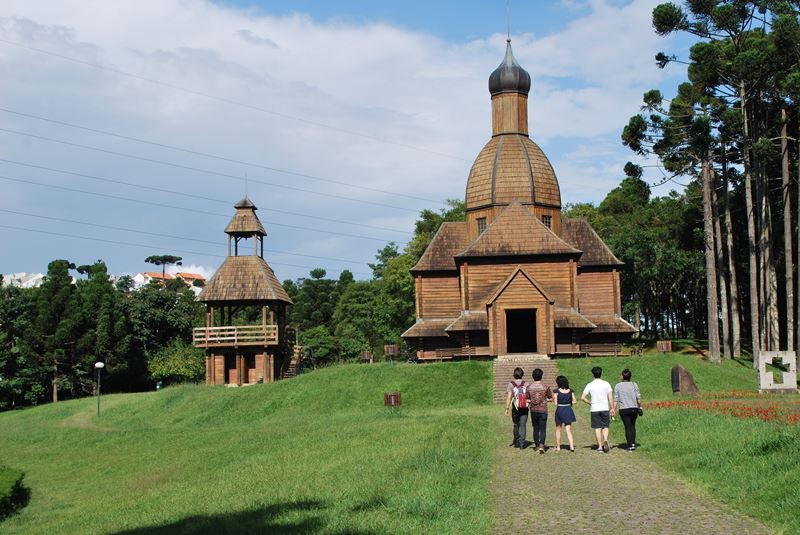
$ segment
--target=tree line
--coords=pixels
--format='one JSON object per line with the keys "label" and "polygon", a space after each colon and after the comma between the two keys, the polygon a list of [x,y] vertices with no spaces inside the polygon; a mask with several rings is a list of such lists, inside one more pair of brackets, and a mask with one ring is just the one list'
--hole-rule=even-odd
{"label": "tree line", "polygon": [[[192,327],[202,325],[204,308],[195,299],[194,293],[179,278],[162,283],[154,282],[134,291],[130,276],[113,282],[103,261],[78,266],[60,258],[51,262],[41,287],[28,289],[0,285],[0,410],[90,395],[95,387],[94,362],[105,362],[103,388],[107,391],[138,391],[151,388],[155,382],[196,378],[204,372],[202,354],[189,345]],[[171,357],[176,351],[184,357],[179,365]]]}
{"label": "tree line", "polygon": [[[112,280],[103,261],[78,266],[64,259],[51,261],[41,287],[25,289],[0,283],[0,410],[91,395],[95,389],[94,363],[104,362],[103,392],[124,392],[150,390],[158,383],[201,381],[204,373],[204,352],[191,346],[193,328],[205,325],[205,308],[181,279],[154,281],[136,290],[129,275]],[[401,344],[399,335],[415,321],[414,286],[409,269],[415,264],[444,220],[464,220],[463,203],[449,200],[446,208],[439,211],[422,210],[413,237],[401,252],[392,242],[377,252],[372,280],[356,281],[350,271],[344,271],[337,280],[327,279],[325,269],[312,269],[308,277],[282,283],[294,302],[287,320],[299,343],[305,347],[306,365],[312,367],[359,358],[362,351],[371,351],[380,358],[384,344]],[[147,257],[146,262],[161,266],[180,265],[180,257],[162,255]],[[234,318],[236,322],[262,321],[242,313]]]}
{"label": "tree line", "polygon": [[707,292],[706,322],[711,360],[740,355],[744,338],[755,353],[764,350],[794,349],[797,339],[795,239],[797,226],[800,122],[800,22],[800,3],[795,1],[691,0],[681,5],[666,2],[653,10],[653,25],[659,36],[680,32],[699,38],[685,59],[661,52],[655,58],[662,69],[673,63],[687,64],[687,81],[680,84],[673,98],[668,100],[656,89],[645,94],[641,113],[631,118],[622,135],[623,143],[639,154],[656,156],[667,180],[677,176],[689,177],[702,193],[704,273]]}

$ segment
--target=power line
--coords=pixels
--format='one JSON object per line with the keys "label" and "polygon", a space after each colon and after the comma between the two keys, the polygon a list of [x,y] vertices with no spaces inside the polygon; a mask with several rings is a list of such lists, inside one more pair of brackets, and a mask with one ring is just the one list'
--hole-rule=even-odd
{"label": "power line", "polygon": [[[145,190],[171,194],[212,202],[230,205],[230,201],[190,193],[151,186],[124,181],[107,177],[102,177],[29,163],[0,158],[0,162],[42,170],[90,179],[98,181],[122,185]],[[330,222],[386,231],[404,234],[411,234],[411,232],[373,225],[358,223],[312,215],[283,210],[270,207],[264,207],[264,209],[273,212]]]}
{"label": "power line", "polygon": [[20,43],[0,38],[0,42],[38,53],[113,73],[184,92],[219,102],[264,113],[283,118],[344,133],[358,137],[386,144],[428,153],[456,160],[468,161],[462,158],[437,151],[399,142],[396,142],[368,134],[291,115],[269,109],[191,89],[174,84],[124,71],[113,67],[82,60]]}
{"label": "power line", "polygon": [[[112,155],[191,171],[204,174],[223,177],[240,181],[244,181],[243,177],[196,167],[121,152],[67,141],[10,129],[0,128],[0,131],[12,134],[84,149]],[[348,201],[411,212],[417,212],[417,210],[393,205],[322,192],[260,180],[250,179],[250,181],[269,186],[327,197],[335,198]]]}
{"label": "power line", "polygon": [[[219,258],[226,258],[226,255],[213,254],[172,248],[157,247],[152,245],[135,243],[84,236],[33,229],[9,225],[0,224],[0,228],[18,231],[22,231],[69,238],[80,239],[94,242],[98,242],[133,247],[145,248],[151,250],[157,249],[172,252]],[[319,266],[312,266],[292,264],[277,262],[269,262],[269,264],[306,269],[314,269]],[[361,275],[372,276],[363,272],[351,272],[352,273]],[[330,269],[330,271],[341,272],[346,270]]]}
{"label": "power line", "polygon": [[[1,212],[54,221],[63,222],[106,229],[123,231],[160,237],[176,239],[220,246],[224,246],[224,243],[181,236],[146,231],[139,229],[135,229],[108,225],[97,223],[41,215],[4,209],[0,208]],[[267,250],[272,253],[333,261],[351,264],[363,265],[367,263],[358,260],[344,259],[296,253],[270,248]]]}
{"label": "power line", "polygon": [[41,116],[0,107],[1,112],[51,123],[122,139],[199,156],[271,171],[349,187],[359,189],[416,200],[440,204],[442,203],[436,200],[355,184],[349,182],[288,170],[200,151],[135,137],[58,120]]}
{"label": "power line", "polygon": [[[35,185],[55,189],[119,200],[171,209],[184,211],[206,215],[211,215],[220,217],[229,218],[230,214],[223,214],[190,208],[149,201],[102,193],[83,190],[39,182],[0,175],[0,180],[5,180],[14,182]],[[315,232],[376,241],[386,243],[385,239],[339,232],[286,224],[267,220],[262,221],[270,225]]]}

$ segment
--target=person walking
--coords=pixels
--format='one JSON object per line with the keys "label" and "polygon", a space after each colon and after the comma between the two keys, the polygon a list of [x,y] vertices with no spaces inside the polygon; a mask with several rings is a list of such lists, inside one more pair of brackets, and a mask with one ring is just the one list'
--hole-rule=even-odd
{"label": "person walking", "polygon": [[539,454],[545,454],[545,445],[547,420],[548,414],[547,403],[552,399],[553,395],[551,388],[543,383],[542,384],[543,372],[540,368],[535,368],[531,374],[533,381],[529,388],[530,400],[530,417],[533,429],[533,437],[535,445]]}
{"label": "person walking", "polygon": [[529,410],[530,395],[528,390],[528,386],[523,379],[524,371],[521,367],[516,367],[513,373],[514,380],[508,383],[507,388],[507,395],[505,411],[505,415],[509,417],[509,411],[511,408],[511,416],[513,424],[513,442],[509,445],[520,449],[524,449],[526,445],[526,429]]}
{"label": "person walking", "polygon": [[610,417],[615,415],[612,398],[612,389],[610,384],[606,381],[601,379],[602,373],[602,368],[596,366],[592,368],[593,380],[585,386],[581,398],[581,400],[590,405],[591,422],[591,426],[594,430],[597,443],[597,451],[606,453],[610,450],[608,441],[609,433]]}
{"label": "person walking", "polygon": [[636,430],[635,425],[641,409],[641,396],[639,388],[635,382],[631,382],[631,374],[630,370],[626,368],[621,373],[621,382],[615,385],[614,390],[614,409],[617,410],[624,425],[627,445],[627,450],[631,452],[635,451],[636,447]]}
{"label": "person walking", "polygon": [[565,431],[570,445],[569,452],[575,452],[574,441],[572,430],[572,425],[576,420],[575,414],[572,407],[576,402],[574,392],[570,389],[568,379],[563,375],[556,378],[557,388],[553,395],[553,401],[556,406],[555,415],[555,421],[556,429],[555,433],[556,441],[556,451],[561,451],[561,443],[562,427]]}

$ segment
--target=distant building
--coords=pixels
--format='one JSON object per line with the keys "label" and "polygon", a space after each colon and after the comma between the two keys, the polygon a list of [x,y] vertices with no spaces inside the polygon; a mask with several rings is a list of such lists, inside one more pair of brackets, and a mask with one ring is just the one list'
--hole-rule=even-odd
{"label": "distant building", "polygon": [[149,283],[154,280],[161,282],[165,282],[176,277],[170,274],[163,274],[159,272],[145,272],[136,274],[133,278],[135,285],[137,288],[145,285]]}
{"label": "distant building", "polygon": [[44,279],[45,275],[41,273],[34,273],[30,274],[23,272],[7,274],[3,274],[3,286],[14,286],[22,288],[35,288],[41,286]]}
{"label": "distant building", "polygon": [[206,278],[202,275],[194,273],[184,272],[175,272],[175,278],[179,278],[183,280],[186,284],[190,286],[194,286],[196,282],[202,285],[206,283]]}

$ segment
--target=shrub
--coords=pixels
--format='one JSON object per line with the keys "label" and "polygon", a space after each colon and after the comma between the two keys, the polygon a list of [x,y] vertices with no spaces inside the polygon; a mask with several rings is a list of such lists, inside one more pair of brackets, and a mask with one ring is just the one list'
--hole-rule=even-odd
{"label": "shrub", "polygon": [[27,505],[30,495],[30,491],[23,484],[24,473],[18,470],[0,466],[0,519],[7,517],[19,509]]}
{"label": "shrub", "polygon": [[163,381],[168,384],[172,383],[195,382],[201,380],[205,371],[203,350],[196,348],[176,338],[153,355],[148,362],[148,367],[151,378],[156,381]]}

